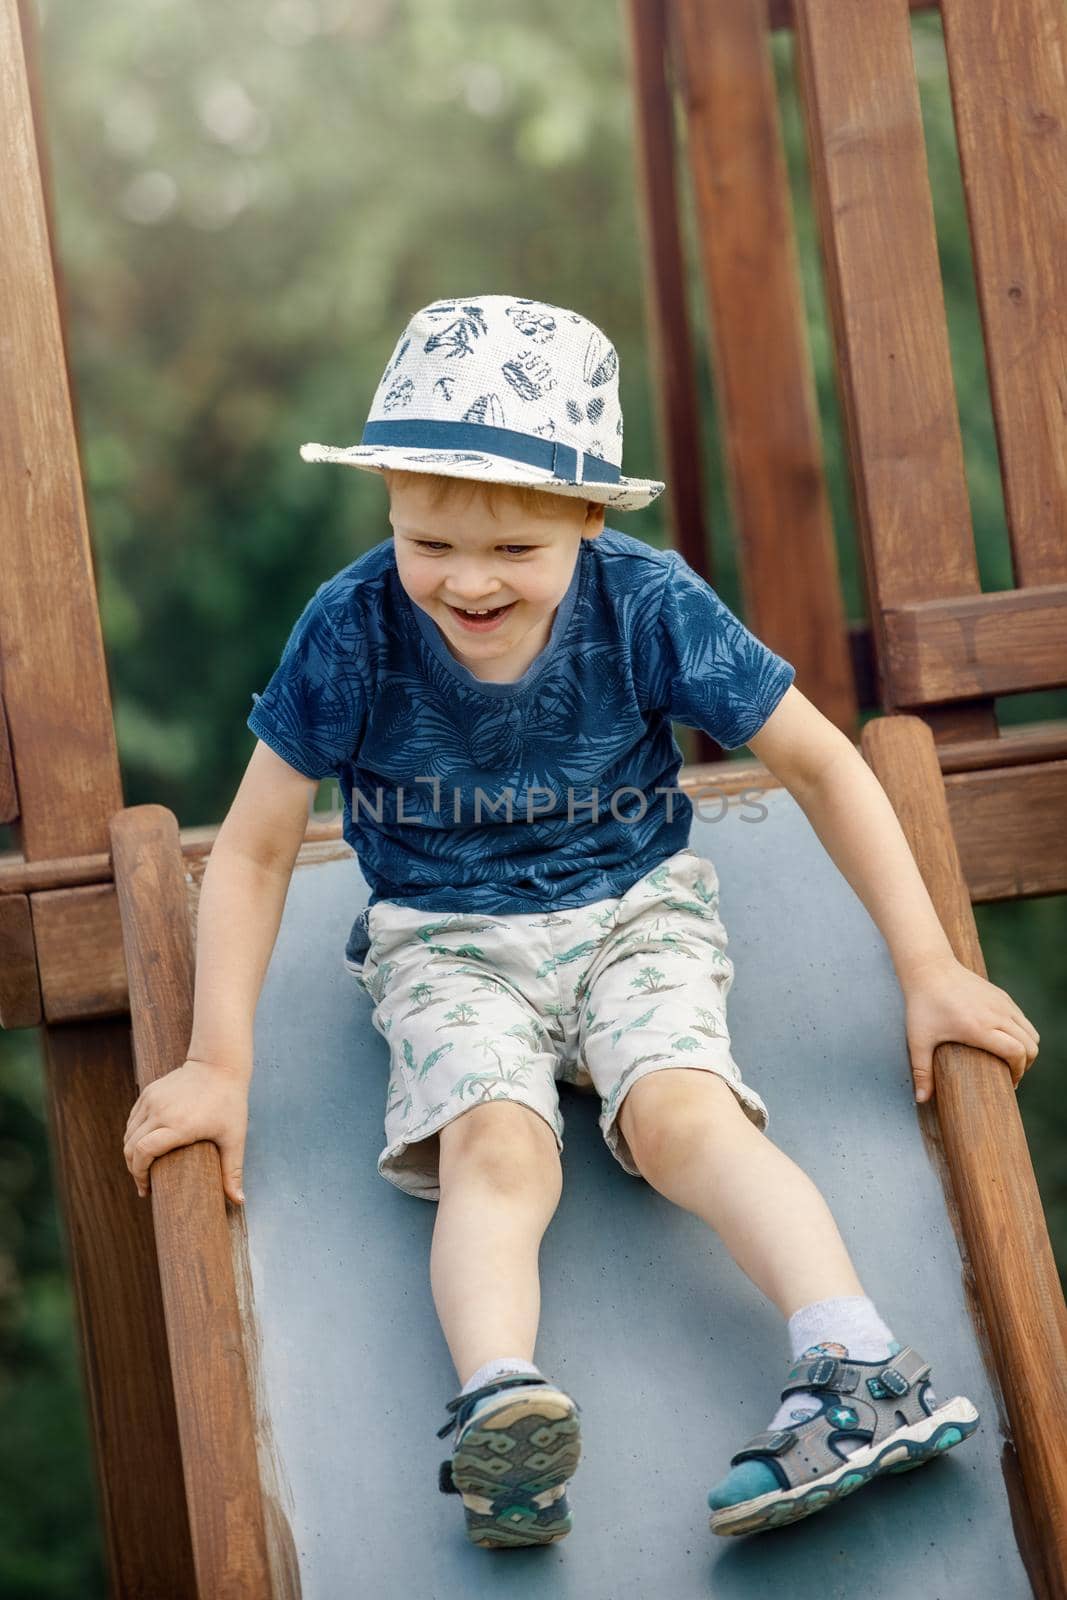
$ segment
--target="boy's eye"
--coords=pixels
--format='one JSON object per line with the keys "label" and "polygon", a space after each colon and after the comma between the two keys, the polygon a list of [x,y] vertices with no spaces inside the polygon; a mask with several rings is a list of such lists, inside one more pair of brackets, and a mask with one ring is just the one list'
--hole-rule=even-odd
{"label": "boy's eye", "polygon": [[[440,549],[448,547],[442,542],[436,541],[416,540],[417,547],[435,552]],[[500,547],[508,554],[521,554],[535,547],[518,545],[507,545]]]}

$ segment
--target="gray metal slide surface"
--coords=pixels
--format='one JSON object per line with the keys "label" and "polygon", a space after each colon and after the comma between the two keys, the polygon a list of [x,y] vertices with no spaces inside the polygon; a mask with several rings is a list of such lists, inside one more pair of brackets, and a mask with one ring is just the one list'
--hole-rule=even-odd
{"label": "gray metal slide surface", "polygon": [[966,1306],[961,1261],[939,1180],[918,1133],[905,1040],[903,999],[881,935],[790,794],[772,789],[716,821],[694,819],[691,847],[716,863],[735,976],[728,1007],[734,1055],[771,1110],[768,1135],[804,1167],[827,1195],[866,1288],[897,1336],[929,1358],[938,1398],[968,1394],[983,1417],[975,1437],[919,1471],[880,1479],[832,1509],[775,1532],[727,1541],[709,1531],[706,1491],[726,1470],[730,1454],[770,1419],[788,1356],[783,1321],[703,1223],[622,1170],[602,1144],[596,1098],[560,1085],[565,1132],[563,1197],[541,1248],[542,1319],[535,1360],[582,1405],[583,1460],[568,1490],[575,1527],[557,1546],[488,1552],[467,1542],[460,1498],[438,1492],[437,1471],[451,1444],[434,1436],[459,1385],[433,1306],[427,1264],[437,1205],[404,1193],[378,1174],[388,1068],[386,1043],[371,1024],[371,1000],[341,963],[347,932],[369,893],[354,857],[296,871],[258,1010],[245,1177],[248,1230],[264,1383],[306,1600],[448,1600],[493,1595],[614,1600],[839,1597],[897,1600],[1030,1596],[1001,1476],[998,1410]]}

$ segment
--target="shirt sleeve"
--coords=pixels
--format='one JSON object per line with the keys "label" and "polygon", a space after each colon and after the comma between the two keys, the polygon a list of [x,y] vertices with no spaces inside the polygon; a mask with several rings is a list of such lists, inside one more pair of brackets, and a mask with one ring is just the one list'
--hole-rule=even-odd
{"label": "shirt sleeve", "polygon": [[795,667],[757,638],[676,551],[672,552],[657,625],[650,638],[649,689],[651,706],[661,708],[682,725],[703,730],[729,752],[745,745],[767,721],[795,679]]}
{"label": "shirt sleeve", "polygon": [[278,664],[262,694],[253,693],[253,708],[246,722],[253,733],[307,778],[320,779],[335,773],[347,761],[359,743],[365,723],[367,697],[359,662],[340,642],[317,595],[310,600],[293,627]]}

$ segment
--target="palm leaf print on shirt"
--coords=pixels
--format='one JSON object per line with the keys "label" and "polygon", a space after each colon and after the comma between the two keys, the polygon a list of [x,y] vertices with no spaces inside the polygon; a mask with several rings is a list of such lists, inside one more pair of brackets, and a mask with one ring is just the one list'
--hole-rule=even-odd
{"label": "palm leaf print on shirt", "polygon": [[[469,914],[546,913],[623,895],[650,871],[653,890],[664,881],[656,870],[687,845],[694,807],[684,795],[667,802],[681,762],[670,723],[703,728],[727,750],[738,748],[766,721],[795,677],[792,666],[756,639],[679,556],[607,527],[597,539],[582,541],[550,641],[520,679],[506,683],[476,680],[449,646],[445,631],[411,600],[401,584],[393,541],[388,537],[323,583],[294,629],[280,665],[247,719],[251,730],[308,777],[336,772],[344,802],[344,833],[376,898],[432,914],[459,906]],[[512,810],[491,803],[514,785],[518,795],[546,790],[557,797],[556,811],[528,816],[520,802]],[[689,888],[689,873],[679,899],[708,912],[715,906],[712,876]],[[539,405],[526,407],[503,378],[472,389],[497,390],[507,409],[530,409],[529,430],[537,428]],[[440,307],[437,334],[469,314],[460,302]],[[553,351],[516,332],[517,348],[536,361]],[[428,788],[413,783],[418,773],[440,782],[440,810],[433,809]],[[637,792],[619,798],[626,825],[609,807],[611,793],[624,786]],[[540,370],[522,362],[523,379],[537,387]],[[475,397],[456,384],[456,412]],[[583,388],[583,408],[606,387]],[[566,817],[568,784],[574,787],[575,815]],[[474,816],[474,785],[483,790],[479,819]],[[403,814],[391,797],[404,785]],[[594,785],[599,788],[598,815],[589,803]]]}

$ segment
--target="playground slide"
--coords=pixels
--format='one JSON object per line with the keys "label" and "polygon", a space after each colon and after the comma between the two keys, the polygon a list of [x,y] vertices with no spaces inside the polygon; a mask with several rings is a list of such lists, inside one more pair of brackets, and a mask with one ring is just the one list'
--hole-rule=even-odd
{"label": "playground slide", "polygon": [[734,1054],[770,1108],[769,1136],[804,1165],[829,1199],[867,1290],[899,1338],[931,1360],[937,1395],[968,1394],[982,1414],[977,1435],[946,1457],[911,1473],[880,1478],[832,1510],[775,1532],[726,1541],[709,1531],[705,1495],[738,1447],[769,1420],[788,1355],[782,1321],[705,1225],[618,1166],[598,1134],[598,1100],[563,1084],[564,1194],[541,1249],[542,1317],[535,1358],[582,1406],[584,1457],[569,1490],[575,1528],[557,1546],[489,1552],[467,1542],[459,1498],[438,1493],[437,1470],[450,1445],[435,1434],[459,1385],[433,1307],[427,1267],[436,1205],[403,1192],[377,1174],[387,1079],[387,1044],[371,1025],[371,1000],[342,964],[345,939],[369,892],[354,857],[297,869],[259,1006],[244,1183],[263,1417],[260,1448],[275,1463],[306,1600],[334,1600],[347,1593],[456,1600],[493,1595],[648,1600],[649,1596],[758,1600],[814,1595],[882,1600],[963,1596],[1012,1600],[1032,1593],[1016,1544],[1001,1465],[1005,1433],[965,1294],[964,1271],[937,1170],[919,1132],[904,1035],[904,1004],[883,938],[786,790],[769,790],[715,822],[694,819],[691,847],[715,861],[735,978],[728,1005]]}

